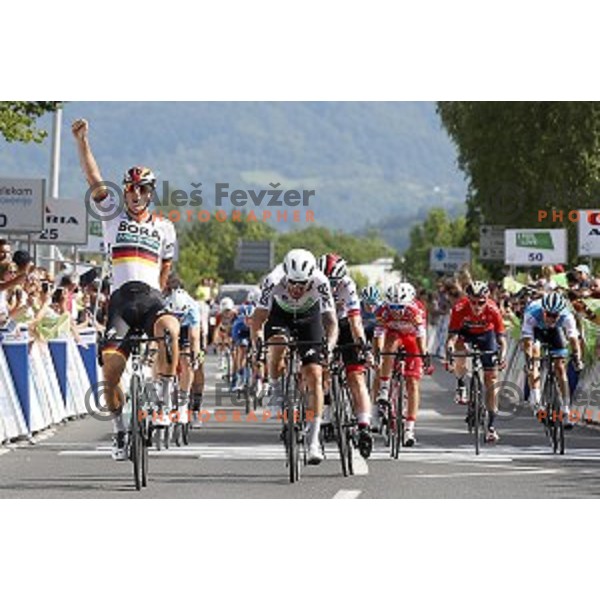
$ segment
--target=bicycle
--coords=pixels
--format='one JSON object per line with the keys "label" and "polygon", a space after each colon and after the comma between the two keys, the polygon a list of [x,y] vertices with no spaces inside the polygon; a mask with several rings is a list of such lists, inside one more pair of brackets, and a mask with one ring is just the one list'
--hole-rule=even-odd
{"label": "bicycle", "polygon": [[152,396],[144,383],[143,370],[147,356],[145,345],[149,343],[164,341],[167,361],[170,365],[173,359],[172,340],[170,332],[166,329],[162,337],[147,337],[142,330],[133,329],[127,336],[121,338],[113,337],[108,338],[103,337],[98,345],[98,357],[100,366],[103,366],[102,350],[108,341],[115,343],[127,342],[131,347],[130,356],[132,373],[126,398],[130,406],[130,429],[126,440],[129,458],[133,464],[133,473],[135,486],[138,491],[147,486],[148,478],[148,464],[149,460],[148,449],[152,444],[152,424],[148,409],[152,402]]}
{"label": "bicycle", "polygon": [[362,344],[344,344],[335,348],[332,362],[330,367],[331,383],[332,415],[333,425],[341,461],[342,471],[344,477],[354,474],[353,452],[357,445],[357,435],[356,430],[358,425],[353,413],[350,390],[348,385],[345,366],[342,359],[342,351],[346,348],[362,348]]}
{"label": "bicycle", "polygon": [[[282,385],[284,401],[282,415],[283,424],[280,438],[284,443],[286,454],[286,465],[288,469],[290,484],[299,481],[301,474],[301,464],[307,465],[307,442],[305,432],[307,419],[306,398],[306,391],[302,385],[301,364],[299,353],[301,346],[316,346],[315,342],[297,341],[292,335],[289,340],[282,342],[262,342],[258,354],[262,357],[262,350],[269,347],[286,347],[288,351],[285,358],[286,364],[282,378]],[[287,330],[282,328],[280,333],[287,335]]]}
{"label": "bicycle", "polygon": [[565,454],[565,433],[559,386],[555,371],[555,363],[564,357],[551,354],[548,344],[542,344],[543,356],[530,359],[532,362],[536,361],[540,364],[540,368],[545,368],[546,370],[541,396],[540,409],[537,416],[544,427],[545,434],[549,441],[554,453]]}
{"label": "bicycle", "polygon": [[429,355],[422,353],[408,353],[402,347],[394,352],[378,352],[379,357],[390,356],[395,356],[387,401],[379,410],[382,410],[381,419],[381,431],[384,436],[385,445],[390,447],[390,456],[398,460],[401,449],[404,445],[407,405],[408,400],[405,382],[405,364],[407,358],[425,358]]}
{"label": "bicycle", "polygon": [[483,368],[482,357],[488,355],[495,355],[496,359],[499,351],[483,351],[473,347],[470,351],[459,352],[455,352],[448,356],[450,365],[455,357],[462,357],[472,359],[471,370],[471,375],[469,381],[468,392],[467,415],[466,420],[469,433],[474,435],[474,443],[476,456],[480,454],[481,443],[485,443],[486,430],[485,427],[485,419],[487,411],[482,390],[483,380]]}

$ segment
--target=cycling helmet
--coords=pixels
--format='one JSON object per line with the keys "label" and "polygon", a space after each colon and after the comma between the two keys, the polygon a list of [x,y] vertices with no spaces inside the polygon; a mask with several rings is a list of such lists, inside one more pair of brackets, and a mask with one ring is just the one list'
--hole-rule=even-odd
{"label": "cycling helmet", "polygon": [[564,298],[560,293],[556,292],[551,292],[544,295],[541,303],[542,309],[546,312],[554,314],[558,314],[563,311],[567,307],[566,302]]}
{"label": "cycling helmet", "polygon": [[259,302],[261,294],[260,290],[258,289],[254,289],[250,291],[249,290],[246,300],[247,303],[255,305]]}
{"label": "cycling helmet", "polygon": [[123,184],[126,188],[132,185],[150,185],[155,189],[156,183],[156,178],[153,172],[149,168],[141,166],[134,166],[125,173],[123,180]]}
{"label": "cycling helmet", "polygon": [[293,249],[288,252],[283,261],[283,270],[288,279],[294,281],[307,281],[313,274],[316,267],[316,260],[312,253],[303,249]]}
{"label": "cycling helmet", "polygon": [[378,288],[375,286],[368,286],[363,288],[361,292],[361,299],[364,303],[369,304],[378,304],[381,300],[381,295]]}
{"label": "cycling helmet", "polygon": [[487,296],[489,293],[489,288],[486,282],[482,281],[475,281],[468,284],[465,291],[468,296],[473,296],[478,297]]}
{"label": "cycling helmet", "polygon": [[220,303],[219,307],[221,312],[223,312],[227,310],[233,310],[235,306],[234,302],[231,298],[227,297],[224,297],[220,302]]}
{"label": "cycling helmet", "polygon": [[399,304],[403,305],[408,304],[414,300],[416,296],[416,289],[409,283],[398,283],[388,287],[386,291],[386,300],[391,304]]}
{"label": "cycling helmet", "polygon": [[318,261],[318,267],[326,276],[331,281],[338,281],[347,275],[347,264],[345,260],[338,255],[329,253],[321,256]]}
{"label": "cycling helmet", "polygon": [[190,302],[190,298],[186,292],[181,288],[173,290],[167,299],[167,306],[169,310],[175,313],[179,314],[183,314],[188,311],[191,307]]}

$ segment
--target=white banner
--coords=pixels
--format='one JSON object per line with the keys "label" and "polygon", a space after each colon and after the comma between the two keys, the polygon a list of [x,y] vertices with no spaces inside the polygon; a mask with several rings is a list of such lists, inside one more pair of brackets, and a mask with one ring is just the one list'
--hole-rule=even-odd
{"label": "white banner", "polygon": [[0,234],[7,232],[37,233],[44,229],[45,186],[45,179],[29,179],[1,178],[0,183]]}
{"label": "white banner", "polygon": [[431,249],[430,254],[430,270],[437,272],[454,272],[459,270],[465,264],[470,265],[470,248],[465,248],[436,247]]}
{"label": "white banner", "polygon": [[578,233],[578,255],[596,257],[600,256],[600,209],[592,210],[593,209],[579,210]]}
{"label": "white banner", "polygon": [[512,265],[525,265],[530,266],[565,263],[567,262],[567,237],[565,229],[506,229],[505,234],[505,263]]}
{"label": "white banner", "polygon": [[48,198],[45,211],[46,217],[45,229],[38,235],[32,236],[33,243],[44,244],[86,245],[88,240],[88,215],[85,202],[81,200]]}

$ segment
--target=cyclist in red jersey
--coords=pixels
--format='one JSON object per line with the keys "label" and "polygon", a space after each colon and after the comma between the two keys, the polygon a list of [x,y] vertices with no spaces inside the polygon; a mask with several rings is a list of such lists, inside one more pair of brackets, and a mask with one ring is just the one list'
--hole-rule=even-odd
{"label": "cyclist in red jersey", "polygon": [[[486,390],[486,403],[488,411],[488,427],[485,441],[492,443],[498,440],[499,436],[494,426],[495,417],[497,413],[497,393],[496,385],[498,374],[498,368],[504,369],[507,349],[504,324],[499,307],[489,296],[489,289],[486,282],[477,281],[468,285],[466,289],[467,296],[459,300],[452,309],[450,317],[449,332],[446,347],[447,354],[451,356],[455,350],[463,352],[466,342],[479,350],[499,353],[497,365],[492,354],[482,355],[482,360]],[[468,404],[465,384],[466,362],[465,357],[457,357],[455,361],[448,363],[448,369],[456,374],[457,379],[456,402],[462,405]]]}
{"label": "cyclist in red jersey", "polygon": [[[415,288],[409,283],[400,283],[389,288],[386,294],[386,302],[376,311],[377,323],[374,339],[376,349],[385,352],[394,352],[400,347],[410,354],[427,354],[425,311],[415,302],[416,293]],[[419,357],[406,357],[404,373],[408,398],[407,417],[403,445],[411,447],[417,442],[414,431],[420,403],[420,382],[423,372],[423,360]],[[389,383],[394,362],[394,356],[385,356],[382,361],[380,372],[380,387],[377,399],[378,404],[388,403]],[[430,365],[427,357],[425,368],[429,371]]]}

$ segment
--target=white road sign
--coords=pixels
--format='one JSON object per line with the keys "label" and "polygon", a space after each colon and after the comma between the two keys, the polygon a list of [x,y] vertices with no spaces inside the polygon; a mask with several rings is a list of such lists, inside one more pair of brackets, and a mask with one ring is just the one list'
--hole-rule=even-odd
{"label": "white road sign", "polygon": [[600,209],[594,210],[588,209],[579,211],[578,232],[578,254],[582,256],[600,257]]}
{"label": "white road sign", "polygon": [[45,186],[45,179],[32,179],[0,178],[0,235],[4,232],[27,233],[36,233],[44,230]]}
{"label": "white road sign", "polygon": [[37,244],[48,244],[83,245],[87,244],[88,234],[88,228],[87,223],[88,215],[85,202],[81,200],[48,198],[45,211],[46,215],[44,230],[40,234],[32,236],[32,241]]}
{"label": "white road sign", "polygon": [[493,260],[504,261],[505,253],[505,246],[504,233],[506,228],[504,226],[486,225],[480,226],[480,235],[479,239],[480,245],[480,249],[479,256],[481,260]]}
{"label": "white road sign", "polygon": [[505,233],[505,263],[512,265],[526,265],[530,266],[565,263],[567,259],[567,237],[565,229],[507,229]]}
{"label": "white road sign", "polygon": [[430,270],[437,272],[454,272],[460,269],[465,263],[470,264],[470,249],[465,248],[435,247],[430,250]]}

